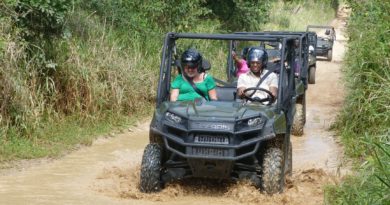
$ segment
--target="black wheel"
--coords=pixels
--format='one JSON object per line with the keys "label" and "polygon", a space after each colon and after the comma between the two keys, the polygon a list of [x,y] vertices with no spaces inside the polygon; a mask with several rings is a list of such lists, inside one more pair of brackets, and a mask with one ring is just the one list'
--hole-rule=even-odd
{"label": "black wheel", "polygon": [[288,155],[287,163],[286,161],[287,165],[285,170],[285,174],[289,176],[292,176],[293,165],[292,162],[292,144],[290,140],[289,144]]}
{"label": "black wheel", "polygon": [[296,136],[302,136],[304,132],[305,116],[305,112],[303,104],[296,103],[296,111],[294,116],[293,123],[291,130],[291,133]]}
{"label": "black wheel", "polygon": [[140,179],[140,188],[142,192],[150,193],[151,192],[157,192],[161,190],[162,186],[162,184],[160,178],[161,167],[162,155],[162,148],[159,144],[153,143],[147,145],[144,151],[143,157],[142,159]]}
{"label": "black wheel", "polygon": [[268,194],[272,194],[277,193],[282,191],[284,186],[284,179],[282,171],[282,167],[284,162],[283,159],[283,153],[281,149],[272,147],[267,150],[264,156],[263,164],[262,183],[262,187]]}
{"label": "black wheel", "polygon": [[315,66],[311,66],[309,69],[309,78],[308,80],[309,84],[315,84],[315,76],[316,68]]}
{"label": "black wheel", "polygon": [[328,50],[327,55],[327,59],[328,61],[332,61],[332,50]]}

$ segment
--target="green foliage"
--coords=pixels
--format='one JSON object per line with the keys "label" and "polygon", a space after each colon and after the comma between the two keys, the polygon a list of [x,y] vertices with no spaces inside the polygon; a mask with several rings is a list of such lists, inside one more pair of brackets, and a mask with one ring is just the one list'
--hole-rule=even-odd
{"label": "green foliage", "polygon": [[390,114],[389,104],[390,100],[390,73],[389,69],[390,55],[390,37],[389,33],[390,27],[389,15],[390,2],[377,0],[369,1],[349,0],[348,2],[352,9],[352,14],[348,23],[349,47],[346,57],[344,69],[348,92],[344,108],[335,126],[340,132],[348,154],[357,158],[360,166],[356,167],[357,176],[345,181],[338,187],[329,187],[326,199],[329,204],[390,204],[390,155],[390,140],[389,136]]}
{"label": "green foliage", "polygon": [[68,12],[71,8],[71,1],[67,0],[19,0],[16,2],[15,9],[16,15],[14,16],[16,24],[20,27],[25,29],[25,34],[27,38],[32,37],[48,37],[54,35],[60,35],[62,31],[62,27],[66,16]]}
{"label": "green foliage", "polygon": [[309,3],[314,2],[312,3],[319,4],[317,3],[328,5],[332,7],[330,8],[333,8],[336,13],[340,3],[339,1],[341,0],[320,0],[322,1],[316,0],[312,1],[302,0],[283,0],[284,3],[287,3],[292,4],[290,3],[296,4],[305,3]]}
{"label": "green foliage", "polygon": [[[41,122],[40,127],[35,132],[34,137],[28,138],[22,137],[18,134],[18,130],[10,129],[7,134],[8,135],[7,139],[1,138],[4,136],[0,135],[0,169],[1,167],[1,162],[19,159],[31,159],[49,156],[56,157],[63,155],[67,151],[72,150],[76,147],[82,145],[90,145],[95,138],[104,134],[111,133],[113,129],[125,131],[126,127],[130,124],[134,124],[135,122],[134,118],[130,119],[126,116],[120,116],[107,113],[101,114],[93,119],[87,119],[81,118],[77,115],[67,117],[59,122],[55,121]],[[143,113],[148,115],[151,113]]]}
{"label": "green foliage", "polygon": [[271,4],[269,0],[251,0],[247,1],[239,0],[207,0],[206,6],[212,10],[212,15],[216,15],[226,29],[229,31],[260,31],[263,25],[269,21],[269,11]]}
{"label": "green foliage", "polygon": [[265,30],[285,30],[302,31],[306,30],[307,25],[327,25],[329,21],[333,19],[335,15],[335,10],[333,10],[329,2],[325,1],[320,1],[301,0],[297,1],[279,1],[272,4],[270,15],[270,20],[264,27]]}
{"label": "green foliage", "polygon": [[389,69],[390,51],[389,45],[390,41],[390,36],[387,34],[390,29],[390,24],[388,20],[390,15],[387,11],[390,9],[390,2],[372,1],[362,4],[355,1],[350,1],[353,11],[348,28],[348,32],[350,39],[348,52],[346,56],[346,64],[345,68],[347,84],[349,93],[347,99],[344,111],[340,118],[338,127],[346,131],[353,133],[358,136],[362,136],[366,133],[374,134],[381,134],[386,131],[390,122],[390,110],[387,105],[390,100],[390,73]]}
{"label": "green foliage", "polygon": [[132,31],[134,35],[140,35],[143,37],[147,37],[171,31],[175,31],[180,32],[193,30],[196,25],[200,23],[200,18],[209,12],[209,10],[201,6],[204,0],[187,1],[183,0],[152,1],[148,0],[125,0],[121,1],[103,0],[94,0],[90,1],[79,1],[82,8],[95,12],[103,20],[114,26],[127,32]]}
{"label": "green foliage", "polygon": [[[356,168],[357,176],[350,176],[341,183],[339,187],[327,187],[325,194],[325,204],[333,205],[340,204],[351,204],[364,205],[368,204],[373,205],[386,205],[390,204],[390,145],[385,143],[377,143],[372,136],[366,135],[361,142],[366,146],[366,149],[370,156],[366,158],[362,164]],[[382,141],[389,141],[389,134],[380,137]]]}

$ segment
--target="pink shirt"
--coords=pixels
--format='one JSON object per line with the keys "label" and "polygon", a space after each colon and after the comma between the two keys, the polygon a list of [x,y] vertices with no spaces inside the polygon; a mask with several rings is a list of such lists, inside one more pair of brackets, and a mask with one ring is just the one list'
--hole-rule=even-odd
{"label": "pink shirt", "polygon": [[242,74],[244,74],[248,72],[249,70],[246,60],[242,59],[240,59],[237,63],[236,61],[237,71],[236,76],[238,77]]}

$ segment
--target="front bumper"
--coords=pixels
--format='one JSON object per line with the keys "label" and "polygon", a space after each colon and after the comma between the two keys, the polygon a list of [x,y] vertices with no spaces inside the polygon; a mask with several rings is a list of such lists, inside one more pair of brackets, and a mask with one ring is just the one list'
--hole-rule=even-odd
{"label": "front bumper", "polygon": [[322,48],[317,48],[316,51],[316,55],[319,56],[326,56],[328,52],[330,49],[331,48],[325,47],[320,47]]}
{"label": "front bumper", "polygon": [[163,138],[166,148],[170,151],[184,158],[193,159],[224,160],[235,161],[254,155],[258,149],[261,141],[271,139],[275,137],[272,127],[267,127],[266,124],[261,127],[252,129],[246,129],[234,132],[233,130],[227,131],[208,130],[197,128],[191,129],[187,129],[183,127],[179,127],[169,123],[164,123],[161,130],[155,127],[151,127],[151,132],[160,136]]}

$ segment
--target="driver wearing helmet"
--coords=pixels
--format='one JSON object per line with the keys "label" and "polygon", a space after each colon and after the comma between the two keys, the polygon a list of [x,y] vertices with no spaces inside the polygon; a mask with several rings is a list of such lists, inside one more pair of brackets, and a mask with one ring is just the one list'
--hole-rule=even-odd
{"label": "driver wearing helmet", "polygon": [[[244,98],[245,96],[249,96],[253,91],[244,92],[245,89],[256,87],[260,80],[265,76],[267,72],[263,70],[267,67],[268,56],[267,53],[264,49],[260,48],[251,48],[248,53],[247,62],[251,72],[248,72],[239,76],[237,86],[237,93],[240,98]],[[272,72],[265,78],[259,86],[259,88],[262,88],[271,92],[274,97],[276,98],[278,87],[278,78],[276,74]],[[258,90],[250,97],[255,98],[263,99],[268,97],[267,93],[263,91]]]}
{"label": "driver wearing helmet", "polygon": [[170,101],[192,101],[198,98],[203,98],[208,101],[211,100],[217,100],[217,94],[215,88],[216,84],[212,76],[205,73],[202,67],[202,56],[197,50],[193,49],[189,49],[184,51],[181,57],[181,69],[183,69],[180,76],[179,74],[171,84],[172,91],[171,89]]}

